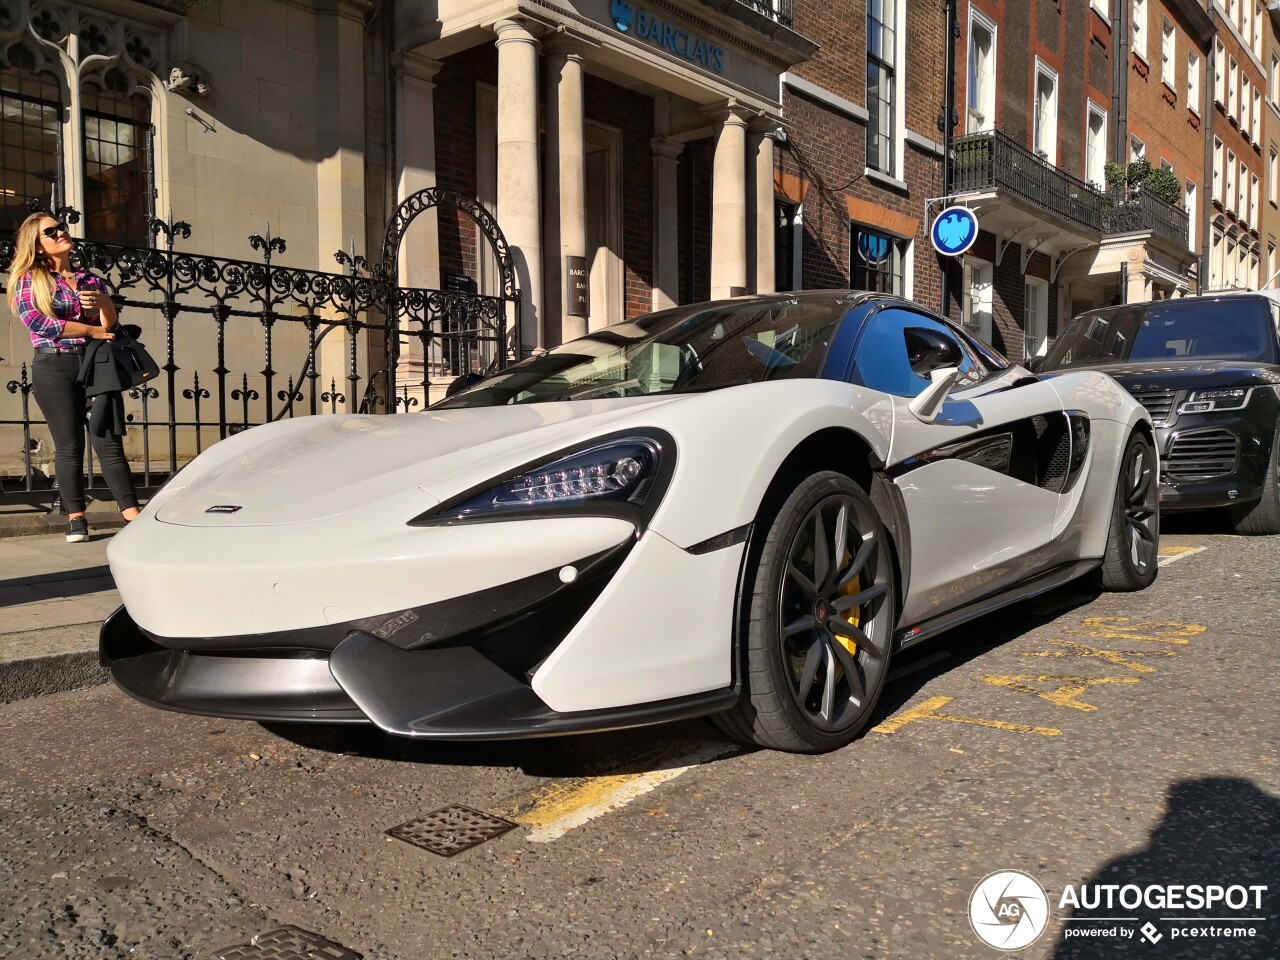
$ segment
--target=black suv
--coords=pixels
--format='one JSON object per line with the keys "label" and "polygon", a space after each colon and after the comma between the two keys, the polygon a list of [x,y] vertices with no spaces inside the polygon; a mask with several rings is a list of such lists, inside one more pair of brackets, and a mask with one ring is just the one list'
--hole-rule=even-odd
{"label": "black suv", "polygon": [[1280,300],[1263,293],[1213,295],[1126,305],[1087,312],[1073,319],[1043,359],[1038,358],[1029,366],[1039,373],[1086,367],[1109,373],[1147,408],[1154,422],[1161,465],[1161,510],[1169,511],[1228,506],[1238,533],[1271,534],[1280,532],[1280,492],[1277,475],[1280,450],[1280,346],[1277,342]]}

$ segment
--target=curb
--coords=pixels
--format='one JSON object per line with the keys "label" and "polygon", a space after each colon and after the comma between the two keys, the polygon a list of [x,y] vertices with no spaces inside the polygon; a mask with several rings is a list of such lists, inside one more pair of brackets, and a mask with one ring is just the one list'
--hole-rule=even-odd
{"label": "curb", "polygon": [[0,704],[104,684],[110,681],[110,673],[99,664],[97,650],[40,656],[28,659],[0,662]]}
{"label": "curb", "polygon": [[[47,535],[63,533],[67,522],[63,514],[24,514],[8,515],[0,514],[0,539]],[[90,529],[94,532],[119,529],[127,523],[116,513],[95,513],[91,512],[86,514]]]}

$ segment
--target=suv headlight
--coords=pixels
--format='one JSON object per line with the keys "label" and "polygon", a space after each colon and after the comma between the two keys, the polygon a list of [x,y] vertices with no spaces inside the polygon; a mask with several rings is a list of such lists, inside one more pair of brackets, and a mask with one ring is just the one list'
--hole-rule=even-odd
{"label": "suv headlight", "polygon": [[1187,399],[1178,408],[1178,414],[1189,414],[1213,412],[1241,409],[1248,404],[1252,390],[1251,388],[1217,388],[1192,391]]}
{"label": "suv headlight", "polygon": [[674,444],[667,435],[626,435],[602,440],[522,469],[518,473],[466,493],[410,521],[412,526],[468,520],[499,519],[515,514],[527,516],[578,508],[587,512],[626,515],[637,518],[653,511],[664,487],[674,456]]}

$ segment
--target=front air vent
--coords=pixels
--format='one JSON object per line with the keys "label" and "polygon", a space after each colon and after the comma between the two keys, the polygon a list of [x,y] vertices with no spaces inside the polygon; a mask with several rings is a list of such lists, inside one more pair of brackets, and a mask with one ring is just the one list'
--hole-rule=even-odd
{"label": "front air vent", "polygon": [[1172,413],[1176,397],[1177,391],[1171,390],[1133,390],[1133,395],[1147,410],[1152,419],[1153,423],[1160,424],[1168,422]]}
{"label": "front air vent", "polygon": [[1230,474],[1235,471],[1238,452],[1238,439],[1228,430],[1217,429],[1185,434],[1175,436],[1165,463],[1167,475],[1176,479],[1200,479]]}

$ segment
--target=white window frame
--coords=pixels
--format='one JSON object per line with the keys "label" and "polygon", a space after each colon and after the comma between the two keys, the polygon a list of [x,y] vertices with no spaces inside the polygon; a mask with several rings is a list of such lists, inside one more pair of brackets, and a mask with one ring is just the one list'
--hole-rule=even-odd
{"label": "white window frame", "polygon": [[1238,196],[1236,184],[1236,158],[1233,150],[1227,149],[1226,154],[1224,206],[1230,211],[1234,211]]}
{"label": "white window frame", "polygon": [[1242,135],[1249,136],[1252,128],[1251,123],[1251,83],[1246,72],[1242,71],[1240,82],[1241,86],[1240,97],[1240,107],[1239,124]]}
{"label": "white window frame", "polygon": [[1025,360],[1042,353],[1047,348],[1048,330],[1049,283],[1037,277],[1024,276],[1023,356]]}
{"label": "white window frame", "polygon": [[1147,41],[1148,11],[1146,0],[1132,0],[1132,42],[1131,46],[1132,52],[1139,56],[1144,62],[1148,61]]}
{"label": "white window frame", "polygon": [[1176,90],[1176,31],[1173,23],[1168,18],[1163,18],[1161,40],[1161,78],[1163,83]]}
{"label": "white window frame", "polygon": [[1226,111],[1228,116],[1239,122],[1238,111],[1239,67],[1235,57],[1229,57],[1228,63],[1227,96]]}
{"label": "white window frame", "polygon": [[1238,204],[1236,208],[1237,217],[1242,217],[1247,213],[1248,191],[1248,183],[1249,171],[1246,163],[1241,161],[1239,165],[1238,196]]}
{"label": "white window frame", "polygon": [[1224,204],[1225,192],[1224,144],[1220,138],[1215,137],[1214,141],[1211,198],[1220,204]]}
{"label": "white window frame", "polygon": [[[962,289],[962,326],[985,343],[991,343],[992,329],[994,279],[994,264],[979,258],[966,256],[963,260]],[[975,269],[980,277],[976,284],[971,283],[971,273]]]}
{"label": "white window frame", "polygon": [[1135,135],[1130,134],[1130,163],[1146,158],[1146,147],[1145,142],[1140,139]]}
{"label": "white window frame", "polygon": [[1198,203],[1198,186],[1192,179],[1186,179],[1184,185],[1184,205],[1188,218],[1188,232],[1187,243],[1188,249],[1194,250],[1196,246]]}
{"label": "white window frame", "polygon": [[1280,55],[1273,54],[1271,60],[1268,88],[1268,93],[1271,105],[1280,108]]}
{"label": "white window frame", "polygon": [[1226,101],[1226,82],[1224,66],[1225,48],[1220,40],[1215,40],[1214,73],[1214,97],[1217,104],[1225,107]]}
{"label": "white window frame", "polygon": [[1248,199],[1249,207],[1249,211],[1248,222],[1255,225],[1259,223],[1260,187],[1260,182],[1259,177],[1255,174],[1250,174],[1249,195]]}
{"label": "white window frame", "polygon": [[1254,85],[1252,96],[1252,109],[1250,121],[1250,134],[1251,138],[1255,143],[1259,143],[1261,138],[1262,104],[1261,92],[1257,89],[1257,85]]}
{"label": "white window frame", "polygon": [[[1033,89],[1034,106],[1033,115],[1033,150],[1046,156],[1051,164],[1057,165],[1059,101],[1059,78],[1056,72],[1036,56],[1035,65],[1035,83]],[[1040,81],[1042,77],[1048,78],[1053,83],[1053,93],[1051,103],[1051,114],[1042,132],[1042,115],[1040,103]]]}
{"label": "white window frame", "polygon": [[1187,64],[1186,96],[1188,108],[1198,116],[1201,112],[1200,95],[1201,59],[1195,48],[1189,50]]}
{"label": "white window frame", "polygon": [[[976,115],[974,108],[966,102],[966,132],[970,133],[990,131],[994,129],[996,102],[997,75],[999,62],[998,49],[998,33],[997,24],[971,5],[970,10],[968,33],[969,40],[968,57],[972,58],[976,47],[973,41],[975,23],[982,29],[988,32],[991,38],[990,51],[990,70],[987,85],[980,90],[980,100]],[[966,83],[968,84],[974,71],[968,69],[966,62]],[[971,99],[972,90],[968,92],[966,100]]]}
{"label": "white window frame", "polygon": [[1274,206],[1280,206],[1280,168],[1280,152],[1273,144],[1269,149],[1268,172],[1268,200]]}
{"label": "white window frame", "polygon": [[1267,256],[1267,266],[1268,274],[1266,282],[1263,288],[1268,287],[1275,281],[1278,270],[1280,270],[1277,265],[1277,250],[1276,245],[1272,243],[1268,243]]}
{"label": "white window frame", "polygon": [[1252,31],[1252,48],[1256,57],[1261,60],[1263,54],[1262,43],[1262,20],[1265,15],[1261,3],[1255,1]]}
{"label": "white window frame", "polygon": [[[1087,102],[1085,139],[1085,179],[1100,189],[1105,189],[1105,165],[1107,160],[1108,136],[1108,115],[1106,110],[1096,104],[1090,98]],[[1100,141],[1090,150],[1094,118],[1099,118]]]}
{"label": "white window frame", "polygon": [[1110,0],[1091,0],[1091,7],[1101,15],[1104,20],[1110,21]]}

